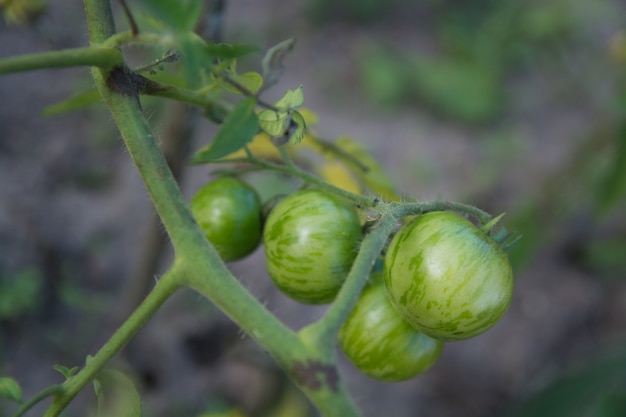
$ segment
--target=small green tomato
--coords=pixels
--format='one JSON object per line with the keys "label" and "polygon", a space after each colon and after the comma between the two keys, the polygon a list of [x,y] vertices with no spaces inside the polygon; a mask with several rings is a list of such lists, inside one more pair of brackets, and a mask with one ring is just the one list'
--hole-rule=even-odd
{"label": "small green tomato", "polygon": [[260,244],[262,225],[261,203],[256,191],[243,182],[233,177],[222,177],[206,184],[195,194],[191,201],[190,208],[195,218],[206,237],[214,246],[224,261],[233,261],[244,257],[252,252]]}
{"label": "small green tomato", "polygon": [[357,213],[350,205],[339,198],[317,189],[309,189],[296,192],[277,203],[268,216],[264,229],[263,236],[267,269],[270,277],[278,288],[288,296],[300,302],[312,304],[322,304],[332,301],[341,287],[357,254],[362,235],[361,227]]}
{"label": "small green tomato", "polygon": [[512,269],[507,255],[497,243],[466,219],[452,212],[432,212],[420,216],[402,228],[392,240],[385,255],[384,276],[389,299],[400,315],[416,329],[437,339],[449,341],[466,339],[482,333],[497,323],[507,310],[512,297],[513,285]]}
{"label": "small green tomato", "polygon": [[374,379],[389,382],[397,382],[412,378],[428,370],[438,359],[442,351],[444,343],[417,331],[396,312],[387,297],[382,279],[375,280],[364,289],[355,307],[340,330],[339,335],[339,342],[343,351],[359,370]]}

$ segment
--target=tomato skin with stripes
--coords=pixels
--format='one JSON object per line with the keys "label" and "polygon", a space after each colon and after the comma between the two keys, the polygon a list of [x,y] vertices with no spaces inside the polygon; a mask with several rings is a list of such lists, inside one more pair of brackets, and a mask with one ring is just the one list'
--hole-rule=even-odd
{"label": "tomato skin with stripes", "polygon": [[381,272],[379,279],[372,277],[372,283],[365,287],[356,305],[341,328],[338,336],[340,346],[346,355],[360,371],[374,379],[389,382],[396,382],[410,379],[428,370],[438,359],[442,351],[444,343],[417,331],[397,313],[387,298]]}
{"label": "tomato skin with stripes", "polygon": [[332,301],[341,287],[357,254],[362,235],[361,227],[357,213],[351,205],[339,198],[316,189],[309,189],[296,192],[280,201],[271,211],[266,221],[263,234],[266,264],[269,275],[277,287],[288,296],[302,303],[315,304],[324,304]]}
{"label": "tomato skin with stripes", "polygon": [[513,293],[513,275],[511,265],[507,255],[498,244],[465,218],[450,212],[432,212],[420,216],[400,229],[391,242],[385,255],[384,278],[389,298],[399,314],[416,329],[432,337],[445,341],[464,340],[484,332],[498,322],[508,309]]}

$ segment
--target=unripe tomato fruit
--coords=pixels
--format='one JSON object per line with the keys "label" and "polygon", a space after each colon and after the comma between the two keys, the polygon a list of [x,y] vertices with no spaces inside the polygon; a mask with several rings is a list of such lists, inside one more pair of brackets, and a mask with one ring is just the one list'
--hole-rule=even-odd
{"label": "unripe tomato fruit", "polygon": [[253,251],[259,244],[261,239],[262,223],[261,202],[255,190],[243,182],[233,177],[222,177],[208,183],[198,190],[191,201],[190,208],[195,218],[206,237],[215,247],[217,251],[224,261],[233,261],[244,257]]}
{"label": "unripe tomato fruit", "polygon": [[276,204],[266,220],[263,235],[267,268],[269,275],[277,287],[288,296],[303,303],[320,304],[332,301],[341,287],[357,254],[362,235],[359,219],[355,209],[339,198],[316,189],[308,189],[291,194]]}
{"label": "unripe tomato fruit", "polygon": [[437,339],[449,341],[466,339],[478,335],[494,325],[504,315],[511,301],[513,288],[512,268],[507,255],[498,244],[465,218],[450,212],[432,212],[420,216],[405,226],[394,236],[385,255],[384,268],[384,277],[389,299],[400,315],[416,329]]}
{"label": "unripe tomato fruit", "polygon": [[357,303],[339,332],[339,344],[346,355],[360,371],[374,379],[390,382],[397,382],[412,378],[428,370],[439,359],[444,343],[417,331],[398,314],[387,298],[384,285],[381,277],[365,287]]}

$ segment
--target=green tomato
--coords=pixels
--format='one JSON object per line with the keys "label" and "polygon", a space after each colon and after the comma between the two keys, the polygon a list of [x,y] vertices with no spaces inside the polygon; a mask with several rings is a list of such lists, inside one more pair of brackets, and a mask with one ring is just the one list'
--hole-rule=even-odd
{"label": "green tomato", "polygon": [[375,281],[364,289],[356,305],[339,332],[339,344],[346,355],[360,371],[374,379],[390,382],[403,381],[414,377],[428,370],[438,359],[442,351],[444,343],[417,331],[398,314],[387,298],[384,285],[381,279]]}
{"label": "green tomato", "polygon": [[385,256],[384,277],[389,299],[401,316],[416,329],[435,338],[448,341],[468,339],[485,331],[498,322],[508,308],[512,297],[513,285],[512,268],[507,255],[498,244],[465,218],[450,212],[433,212],[422,215],[402,228],[392,239]]}
{"label": "green tomato", "polygon": [[244,257],[252,252],[260,244],[262,227],[261,202],[255,190],[238,179],[231,177],[222,177],[203,186],[192,198],[190,208],[195,218],[206,237],[214,246],[224,261],[233,261]]}
{"label": "green tomato", "polygon": [[331,302],[341,287],[357,254],[362,235],[359,219],[355,210],[339,198],[316,189],[309,189],[296,192],[277,203],[267,218],[263,235],[267,268],[269,275],[277,287],[288,296],[303,303],[320,304]]}

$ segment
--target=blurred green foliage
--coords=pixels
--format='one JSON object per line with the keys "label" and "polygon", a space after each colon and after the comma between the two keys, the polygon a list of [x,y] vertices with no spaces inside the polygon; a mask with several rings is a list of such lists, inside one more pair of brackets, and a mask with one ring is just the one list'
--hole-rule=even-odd
{"label": "blurred green foliage", "polygon": [[43,282],[43,277],[40,270],[33,266],[29,266],[22,269],[13,274],[0,276],[0,320],[9,320],[17,318],[22,315],[35,311],[39,305],[40,300],[39,296],[42,290]]}
{"label": "blurred green foliage", "polygon": [[375,101],[385,105],[405,105],[411,103],[419,104],[428,108],[441,117],[464,123],[477,124],[493,121],[506,106],[506,76],[522,65],[530,63],[556,43],[566,41],[575,24],[566,1],[555,0],[550,2],[481,1],[467,4],[432,2],[433,8],[429,12],[435,22],[435,36],[438,47],[438,53],[428,54],[413,50],[410,46],[401,44],[370,46],[359,62],[361,83],[367,94]]}
{"label": "blurred green foliage", "polygon": [[305,13],[309,19],[317,23],[328,22],[334,20],[346,20],[361,23],[367,23],[374,22],[385,16],[396,6],[403,2],[400,0],[346,0],[339,2],[332,0],[309,0],[306,5],[306,9]]}

